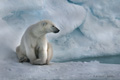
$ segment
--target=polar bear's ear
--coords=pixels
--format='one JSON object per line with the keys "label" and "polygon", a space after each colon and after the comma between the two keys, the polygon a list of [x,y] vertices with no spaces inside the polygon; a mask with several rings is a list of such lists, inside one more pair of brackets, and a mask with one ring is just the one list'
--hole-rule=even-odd
{"label": "polar bear's ear", "polygon": [[47,22],[43,22],[42,25],[42,26],[46,26],[47,24]]}

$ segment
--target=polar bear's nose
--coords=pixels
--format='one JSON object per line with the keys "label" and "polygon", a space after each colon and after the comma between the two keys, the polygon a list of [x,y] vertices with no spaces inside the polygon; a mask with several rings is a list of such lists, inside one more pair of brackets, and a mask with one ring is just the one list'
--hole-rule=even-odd
{"label": "polar bear's nose", "polygon": [[57,33],[61,30],[58,29],[53,32],[56,33]]}

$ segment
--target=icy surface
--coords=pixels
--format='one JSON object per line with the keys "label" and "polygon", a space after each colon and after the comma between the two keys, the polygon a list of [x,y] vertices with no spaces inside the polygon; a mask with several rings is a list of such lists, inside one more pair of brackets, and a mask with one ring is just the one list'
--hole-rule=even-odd
{"label": "icy surface", "polygon": [[[59,63],[52,63],[51,65],[37,66],[36,65],[34,66],[27,63],[22,63],[24,64],[17,63],[13,61],[14,62],[5,63],[7,62],[1,62],[0,69],[0,79],[3,80],[40,80],[45,79],[49,80],[54,79],[61,80],[66,79],[75,80],[73,79],[88,80],[119,80],[120,78],[120,65],[117,65],[101,64],[97,62],[84,63],[78,62]],[[9,66],[6,65],[10,64],[9,65]],[[5,66],[2,66],[3,65]]]}
{"label": "icy surface", "polygon": [[0,48],[0,79],[5,80],[20,80],[24,78],[26,79],[24,80],[30,80],[48,79],[80,79],[85,80],[89,79],[114,80],[114,79],[119,80],[120,78],[120,65],[108,64],[102,64],[94,62],[86,63],[77,62],[57,63],[52,63],[52,65],[44,66],[34,66],[28,63],[24,63],[22,64],[18,63],[18,60],[16,56],[15,49],[17,45],[19,45],[21,37],[26,29],[27,28],[32,24],[44,19],[52,20],[54,24],[60,29],[60,33],[56,34],[48,34],[47,36],[49,40],[52,44],[54,49],[54,56],[52,61],[66,61],[78,59],[85,57],[90,57],[120,54],[120,10],[119,3],[120,5],[120,0],[28,0],[30,1],[22,0],[1,0],[0,3],[0,43],[1,47]]}

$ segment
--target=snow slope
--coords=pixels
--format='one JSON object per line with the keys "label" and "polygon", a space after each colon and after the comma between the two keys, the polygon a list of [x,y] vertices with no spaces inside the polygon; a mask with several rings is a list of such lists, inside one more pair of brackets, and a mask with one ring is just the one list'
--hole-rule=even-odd
{"label": "snow slope", "polygon": [[39,66],[34,66],[28,63],[22,63],[24,64],[18,63],[18,60],[15,51],[16,46],[19,45],[22,36],[27,27],[32,24],[44,19],[48,19],[54,22],[57,27],[61,30],[59,34],[48,34],[47,36],[49,40],[53,45],[54,51],[54,56],[52,61],[66,61],[84,58],[85,57],[92,57],[110,55],[119,55],[120,53],[120,36],[119,38],[120,32],[120,9],[119,5],[120,1],[118,0],[33,0],[29,0],[29,2],[25,0],[1,0],[0,3],[0,43],[1,47],[0,48],[0,79],[5,80],[24,80],[22,79],[28,80],[32,79],[30,80],[36,79],[34,80],[45,79],[76,79],[89,80],[93,79],[104,80],[119,80],[120,78],[120,65],[110,64],[102,64],[98,62],[94,62],[86,63],[78,62],[56,63],[52,63],[51,65]]}
{"label": "snow slope", "polygon": [[[107,0],[105,1],[101,0],[95,1],[97,0],[90,0],[92,1],[86,0],[58,0],[60,1],[54,0],[37,0],[28,2],[24,0],[19,1],[13,0],[12,1],[2,0],[0,4],[1,4],[0,11],[1,22],[3,22],[7,25],[1,33],[1,36],[5,36],[2,34],[5,29],[6,32],[12,30],[11,36],[12,35],[14,35],[14,39],[12,44],[14,44],[15,45],[11,46],[15,51],[15,48],[19,43],[22,35],[26,29],[30,25],[39,21],[43,19],[48,19],[54,22],[56,25],[61,31],[59,34],[48,34],[48,38],[51,43],[53,44],[54,50],[54,56],[53,61],[62,61],[75,59],[79,59],[85,57],[91,57],[109,55],[113,55],[120,54],[120,36],[119,38],[120,30],[120,23],[119,6],[119,0],[114,1],[112,0]],[[9,38],[8,43],[10,39],[11,38]],[[9,5],[4,5],[7,4]]]}

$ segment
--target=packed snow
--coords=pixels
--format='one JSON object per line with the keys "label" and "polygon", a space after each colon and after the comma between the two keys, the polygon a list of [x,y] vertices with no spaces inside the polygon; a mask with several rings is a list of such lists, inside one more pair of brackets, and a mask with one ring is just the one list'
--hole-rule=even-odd
{"label": "packed snow", "polygon": [[[94,79],[101,80],[119,80],[120,78],[120,65],[118,64],[102,64],[96,61],[90,62],[70,62],[70,61],[83,58],[90,57],[106,56],[106,55],[110,56],[111,55],[120,55],[120,36],[119,38],[120,32],[120,8],[119,6],[120,0],[28,0],[30,1],[22,0],[1,0],[0,3],[0,43],[1,47],[0,48],[0,80],[27,80],[54,79],[73,79],[90,80]],[[45,65],[41,66],[37,65],[32,65],[28,63],[19,63],[16,55],[15,50],[16,46],[18,46],[20,42],[20,40],[24,32],[30,25],[44,19],[47,19],[52,21],[60,30],[60,33],[56,34],[51,33],[47,35],[48,40],[52,43],[54,50],[54,54],[51,65]],[[58,63],[60,62],[64,62],[66,63]]]}

